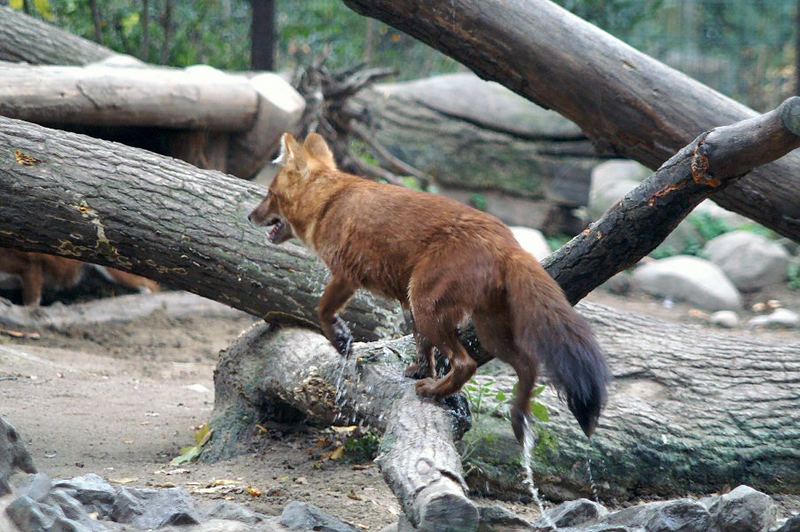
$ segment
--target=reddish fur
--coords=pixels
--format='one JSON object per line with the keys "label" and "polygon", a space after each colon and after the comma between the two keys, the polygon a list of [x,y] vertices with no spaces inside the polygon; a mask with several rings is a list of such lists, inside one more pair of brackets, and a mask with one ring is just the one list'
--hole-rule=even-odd
{"label": "reddish fur", "polygon": [[[508,228],[494,217],[447,198],[377,183],[338,171],[326,143],[319,135],[311,134],[302,146],[289,133],[282,138],[286,154],[284,166],[272,183],[267,197],[249,216],[258,225],[269,225],[279,218],[288,221],[291,230],[327,264],[332,276],[319,305],[320,324],[327,337],[340,348],[342,331],[336,314],[359,287],[399,301],[414,317],[419,354],[418,364],[408,369],[414,374],[423,360],[432,360],[434,346],[450,360],[451,370],[443,379],[435,380],[430,363],[428,377],[417,382],[417,390],[421,395],[439,397],[458,392],[476,371],[476,364],[458,340],[457,326],[470,317],[475,324],[482,344],[491,354],[515,367],[520,383],[512,421],[519,439],[523,419],[529,415],[528,402],[538,374],[539,356],[549,362],[548,353],[540,353],[540,346],[580,342],[589,344],[589,366],[574,368],[594,386],[602,380],[602,390],[585,400],[592,405],[594,420],[580,421],[588,435],[593,430],[605,397],[606,366],[586,325],[568,303],[559,287],[532,256],[521,248]],[[277,244],[289,238],[288,232],[274,240]],[[563,375],[555,375],[558,386]],[[557,324],[550,330],[542,325]]]}
{"label": "reddish fur", "polygon": [[[68,288],[76,285],[82,278],[86,264],[76,260],[38,253],[19,251],[0,247],[0,271],[18,276],[22,282],[23,303],[28,306],[38,306],[41,300],[42,292],[45,286],[53,288]],[[153,281],[139,276],[110,268],[106,268],[106,272],[117,284],[136,289],[147,289],[156,293],[159,289],[159,285]]]}

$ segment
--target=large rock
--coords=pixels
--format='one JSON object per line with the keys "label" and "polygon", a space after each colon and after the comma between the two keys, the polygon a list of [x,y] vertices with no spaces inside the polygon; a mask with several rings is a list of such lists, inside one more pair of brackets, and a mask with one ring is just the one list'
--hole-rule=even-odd
{"label": "large rock", "polygon": [[709,241],[704,248],[704,252],[712,262],[720,267],[737,288],[744,291],[752,291],[760,289],[766,286],[786,280],[790,257],[789,253],[779,244],[774,242],[763,236],[745,231],[734,231],[722,235]]}
{"label": "large rock", "polygon": [[582,525],[599,519],[608,514],[606,508],[599,504],[584,498],[565,502],[556,507],[545,512],[547,518],[542,517],[534,523],[534,526],[545,528],[551,523],[559,527],[573,527]]}
{"label": "large rock", "polygon": [[149,489],[130,489],[122,488],[118,490],[111,517],[115,521],[121,523],[127,523],[141,529],[156,528],[172,525],[178,526],[185,525],[199,524],[203,518],[195,508],[194,503],[190,495],[183,488],[172,488],[159,490]]}
{"label": "large rock", "polygon": [[708,510],[701,504],[689,499],[680,499],[671,501],[650,503],[629,508],[609,514],[602,519],[603,524],[631,527],[631,530],[646,530],[650,532],[697,532],[709,530],[711,516]]}
{"label": "large rock", "polygon": [[589,194],[589,212],[593,219],[597,219],[628,192],[637,186],[645,178],[651,174],[650,170],[634,161],[626,160],[611,160],[600,163],[591,170],[591,184]]}
{"label": "large rock", "polygon": [[17,431],[12,425],[0,417],[0,496],[10,492],[10,486],[7,481],[13,473],[18,470],[29,473],[35,473],[36,471],[33,461]]}
{"label": "large rock", "polygon": [[525,227],[515,226],[510,227],[510,228],[516,239],[524,250],[533,255],[537,260],[541,261],[551,253],[550,246],[542,233],[538,230]]}
{"label": "large rock", "polygon": [[710,506],[709,511],[711,515],[711,523],[715,530],[721,532],[766,532],[776,523],[777,505],[768,495],[757,491],[750,487],[742,485],[717,499],[715,503]]}
{"label": "large rock", "polygon": [[800,327],[800,315],[788,309],[778,308],[771,313],[766,315],[756,316],[748,321],[748,327],[785,328],[791,329]]}
{"label": "large rock", "polygon": [[706,260],[690,256],[676,256],[652,262],[638,267],[633,273],[633,280],[636,287],[650,294],[662,297],[685,301],[702,308],[713,311],[720,310],[737,309],[742,306],[741,296],[738,291],[717,266]]}

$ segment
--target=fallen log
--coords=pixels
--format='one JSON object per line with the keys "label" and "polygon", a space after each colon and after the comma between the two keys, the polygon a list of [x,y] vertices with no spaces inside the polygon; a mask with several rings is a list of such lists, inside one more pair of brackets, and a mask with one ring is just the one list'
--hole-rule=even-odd
{"label": "fallen log", "polygon": [[[599,428],[589,445],[566,406],[549,390],[538,398],[548,407],[550,422],[538,425],[540,438],[533,462],[536,484],[550,499],[563,500],[593,493],[585,468],[590,458],[595,485],[601,497],[626,499],[650,495],[673,496],[689,492],[710,493],[742,482],[769,493],[800,493],[800,358],[800,343],[775,344],[734,335],[712,334],[695,325],[672,324],[619,312],[599,305],[581,304],[579,310],[590,322],[608,356],[615,380]],[[464,423],[460,406],[421,400],[411,392],[413,381],[402,377],[403,368],[416,354],[411,338],[357,344],[352,358],[342,359],[319,334],[294,329],[272,330],[264,324],[253,326],[223,353],[215,377],[216,401],[211,423],[216,433],[204,458],[211,461],[246,450],[259,439],[256,423],[263,419],[284,420],[294,411],[325,425],[362,423],[386,431],[378,464],[410,517],[428,480],[418,478],[421,459],[426,472],[438,469],[453,495],[462,477],[446,438],[458,438]],[[500,376],[488,377],[490,367],[478,371],[487,390],[461,445],[471,494],[517,499],[528,497],[519,460],[521,450],[510,429],[505,401],[494,398],[501,391],[510,398],[514,377],[506,376],[509,368],[497,362]],[[456,428],[442,421],[449,415]]]}
{"label": "fallen log", "polygon": [[468,411],[462,397],[439,403],[417,397],[412,380],[402,378],[400,354],[414,352],[413,341],[409,338],[356,345],[353,356],[346,358],[340,356],[324,337],[311,331],[299,329],[275,329],[264,323],[249,328],[221,356],[215,375],[215,405],[210,424],[215,434],[201,456],[203,460],[213,461],[232,456],[250,448],[260,437],[256,425],[261,419],[285,419],[288,410],[300,412],[324,423],[358,421],[384,433],[380,456],[377,460],[385,479],[402,504],[406,515],[414,525],[424,530],[476,530],[479,512],[467,496],[459,455],[454,444],[468,427]]}
{"label": "fallen log", "polygon": [[129,68],[94,65],[86,67],[12,65],[0,67],[0,115],[52,126],[71,125],[156,127],[175,129],[208,129],[216,131],[242,131],[250,129],[254,123],[258,106],[257,94],[246,79],[232,76],[216,71],[217,75],[207,75],[209,69]]}
{"label": "fallen log", "polygon": [[265,165],[276,149],[281,133],[295,128],[304,110],[304,101],[285,80],[270,72],[252,77],[230,75],[205,65],[177,69],[144,65],[112,66],[105,63],[79,67],[32,66],[6,63],[0,65],[0,115],[64,129],[81,131],[142,147],[184,160],[201,168],[222,170],[242,178],[251,178]]}
{"label": "fallen log", "polygon": [[543,109],[497,84],[483,81],[471,74],[459,73],[400,83],[378,85],[356,98],[370,116],[373,138],[391,150],[393,154],[429,175],[441,186],[478,192],[497,191],[530,199],[546,199],[553,203],[577,207],[587,204],[591,169],[600,162],[590,142],[577,126],[554,112]]}
{"label": "fallen log", "polygon": [[34,64],[67,65],[82,65],[103,60],[116,54],[112,50],[93,42],[74,35],[8,7],[0,6],[0,61],[23,62]]}
{"label": "fallen log", "polygon": [[[456,59],[485,79],[497,81],[545,108],[551,108],[577,124],[604,153],[635,159],[651,168],[657,168],[705,129],[754,117],[757,113],[634,49],[548,0],[454,0],[447,2],[430,2],[423,0],[342,0],[359,14],[379,19],[413,36]],[[758,169],[746,178],[715,195],[714,201],[725,208],[746,216],[796,241],[800,241],[800,200],[794,178],[800,168],[800,154],[793,154]]]}
{"label": "fallen log", "polygon": [[[328,271],[303,248],[291,244],[280,247],[270,246],[262,233],[246,220],[247,213],[263,198],[263,189],[217,172],[200,170],[185,163],[141,150],[7,118],[0,118],[0,197],[13,198],[0,209],[0,246],[62,255],[97,264],[116,264],[126,271],[137,271],[144,276],[219,301],[254,315],[316,325],[316,308]],[[346,318],[356,327],[354,331],[361,339],[375,339],[397,333],[402,319],[397,307],[363,294],[352,301]]]}
{"label": "fallen log", "polygon": [[226,305],[190,293],[174,291],[155,294],[134,294],[100,299],[85,303],[66,305],[57,304],[41,307],[30,307],[15,305],[0,297],[0,326],[11,329],[41,329],[45,328],[58,331],[66,331],[75,326],[90,326],[108,323],[126,322],[142,318],[157,312],[176,318],[201,315],[206,316],[233,317],[240,313]]}

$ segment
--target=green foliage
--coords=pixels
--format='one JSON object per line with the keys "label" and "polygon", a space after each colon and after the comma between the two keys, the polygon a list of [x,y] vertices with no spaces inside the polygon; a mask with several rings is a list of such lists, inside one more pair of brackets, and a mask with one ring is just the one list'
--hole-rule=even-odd
{"label": "green foliage", "polygon": [[349,438],[344,445],[345,453],[344,455],[347,462],[352,463],[363,463],[373,461],[378,454],[380,448],[381,440],[380,436],[375,431],[368,431],[358,436]]}
{"label": "green foliage", "polygon": [[469,205],[481,211],[486,211],[488,207],[488,202],[485,196],[479,193],[475,193],[470,196],[469,201]]}
{"label": "green foliage", "polygon": [[688,218],[692,224],[698,231],[698,232],[704,241],[708,241],[716,237],[733,230],[724,220],[713,216],[708,213],[701,213],[699,214],[693,215]]}
{"label": "green foliage", "polygon": [[545,238],[551,250],[556,251],[562,247],[574,237],[564,234],[558,234],[560,235],[549,236]]}
{"label": "green foliage", "polygon": [[788,271],[788,285],[791,290],[800,290],[800,262],[796,261],[789,264]]}

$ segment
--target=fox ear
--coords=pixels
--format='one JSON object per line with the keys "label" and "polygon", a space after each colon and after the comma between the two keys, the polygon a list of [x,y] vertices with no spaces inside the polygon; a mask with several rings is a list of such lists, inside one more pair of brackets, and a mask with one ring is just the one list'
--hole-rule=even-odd
{"label": "fox ear", "polygon": [[278,165],[290,168],[294,168],[303,173],[305,172],[307,167],[305,154],[302,147],[291,133],[285,133],[281,136],[280,143],[280,151],[279,155],[273,162]]}
{"label": "fox ear", "polygon": [[306,138],[303,146],[307,153],[326,167],[333,170],[337,169],[333,154],[328,145],[322,136],[316,133],[310,133]]}

